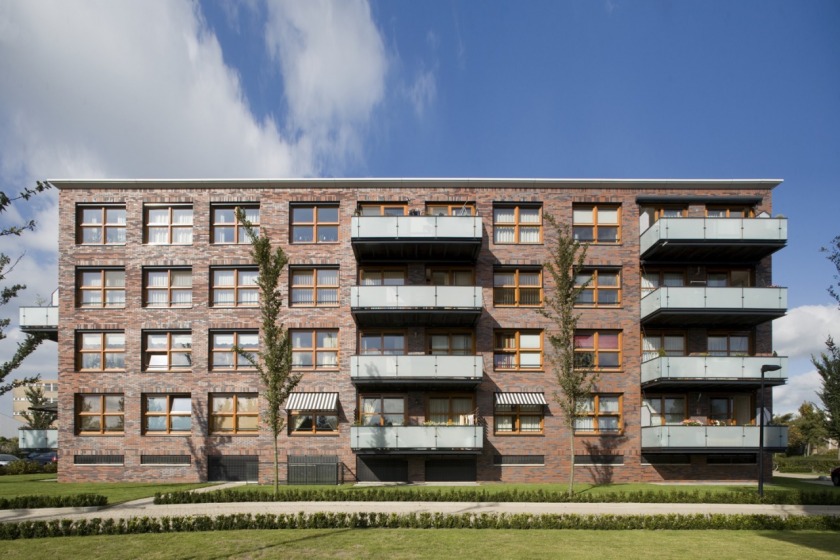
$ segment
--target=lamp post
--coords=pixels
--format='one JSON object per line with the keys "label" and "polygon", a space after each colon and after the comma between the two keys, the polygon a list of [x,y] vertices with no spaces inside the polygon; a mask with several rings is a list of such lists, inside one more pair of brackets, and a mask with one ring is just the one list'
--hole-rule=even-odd
{"label": "lamp post", "polygon": [[758,491],[759,497],[763,499],[764,493],[764,463],[763,459],[764,455],[764,422],[765,398],[764,400],[765,376],[766,372],[776,371],[781,369],[781,365],[777,364],[765,364],[761,366],[761,375],[759,399],[759,445],[758,466],[759,470],[758,479]]}

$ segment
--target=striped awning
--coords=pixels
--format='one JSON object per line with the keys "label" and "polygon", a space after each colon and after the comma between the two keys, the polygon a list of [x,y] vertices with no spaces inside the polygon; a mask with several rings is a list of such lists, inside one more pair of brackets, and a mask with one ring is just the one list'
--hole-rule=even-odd
{"label": "striped awning", "polygon": [[505,392],[503,393],[495,393],[495,404],[500,405],[547,405],[543,392]]}
{"label": "striped awning", "polygon": [[286,410],[336,411],[338,402],[338,393],[329,393],[325,392],[317,393],[301,392],[290,394],[286,403]]}

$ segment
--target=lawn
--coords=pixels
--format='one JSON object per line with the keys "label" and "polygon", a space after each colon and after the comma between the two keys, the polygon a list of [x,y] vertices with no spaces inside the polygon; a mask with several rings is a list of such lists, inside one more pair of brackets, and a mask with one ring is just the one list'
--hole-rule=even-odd
{"label": "lawn", "polygon": [[26,475],[10,475],[0,476],[0,497],[9,498],[18,496],[37,495],[53,496],[83,494],[99,494],[107,497],[109,505],[152,496],[157,492],[164,492],[183,491],[208,486],[208,484],[176,484],[142,483],[57,483],[55,474],[28,474]]}
{"label": "lawn", "polygon": [[608,531],[480,530],[359,529],[355,530],[293,530],[221,532],[54,538],[3,542],[3,560],[9,560],[53,557],[59,549],[62,560],[91,557],[91,551],[96,550],[95,556],[111,560],[141,558],[146,560],[207,558],[290,559],[349,558],[436,559],[451,557],[504,559],[508,558],[621,559],[655,557],[659,560],[697,558],[782,560],[836,558],[840,545],[840,533],[812,531],[792,532],[762,531]]}

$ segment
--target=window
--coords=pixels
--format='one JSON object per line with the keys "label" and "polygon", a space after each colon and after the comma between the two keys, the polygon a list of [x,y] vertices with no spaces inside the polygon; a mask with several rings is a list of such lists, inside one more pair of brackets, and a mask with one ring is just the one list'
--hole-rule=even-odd
{"label": "window", "polygon": [[290,419],[289,423],[290,433],[295,435],[327,433],[334,434],[338,432],[338,414],[334,411],[324,411],[296,410],[289,412]]}
{"label": "window", "polygon": [[494,466],[544,466],[545,462],[544,455],[493,455],[493,462]]}
{"label": "window", "polygon": [[259,305],[259,289],[257,285],[258,273],[257,268],[231,268],[227,269],[212,269],[212,303],[214,307],[253,307]]}
{"label": "window", "polygon": [[428,405],[427,421],[435,425],[451,425],[468,426],[475,425],[476,415],[476,410],[472,396],[459,395],[457,396],[435,397],[429,398]]}
{"label": "window", "polygon": [[532,206],[512,205],[494,207],[494,244],[534,244],[542,242],[542,212],[540,206]]}
{"label": "window", "polygon": [[573,210],[573,235],[575,240],[585,243],[620,243],[620,207],[615,205],[597,205],[575,204]]}
{"label": "window", "polygon": [[579,294],[576,301],[576,305],[597,307],[618,306],[621,302],[621,277],[620,270],[614,269],[592,269],[578,272],[575,279],[576,288],[585,286]]}
{"label": "window", "polygon": [[258,404],[258,395],[254,393],[229,393],[225,394],[210,394],[210,430],[212,434],[232,435],[237,434],[257,434],[259,409]]}
{"label": "window", "polygon": [[436,267],[436,268],[426,268],[426,279],[428,284],[436,286],[475,286],[474,270],[470,268],[459,267],[455,268],[450,268]]}
{"label": "window", "polygon": [[77,239],[79,243],[97,245],[101,244],[114,245],[124,245],[126,241],[126,211],[125,206],[79,206],[77,213]]}
{"label": "window", "polygon": [[426,215],[431,216],[474,216],[476,212],[474,203],[427,203],[426,208]]}
{"label": "window", "polygon": [[494,289],[493,294],[495,306],[542,306],[542,270],[516,269],[509,270],[498,270],[494,272]]}
{"label": "window", "polygon": [[360,420],[362,426],[404,426],[406,421],[405,412],[405,398],[401,396],[373,395],[361,395]]}
{"label": "window", "polygon": [[144,274],[145,303],[146,307],[190,307],[192,303],[192,269],[145,269]]}
{"label": "window", "polygon": [[359,353],[363,355],[405,355],[405,335],[401,332],[375,332],[367,331],[360,334]]}
{"label": "window", "polygon": [[292,329],[290,333],[292,349],[292,367],[298,369],[338,369],[338,329]]}
{"label": "window", "polygon": [[125,307],[125,271],[122,267],[118,269],[80,269],[77,273],[77,282],[78,286],[77,299],[78,306],[84,308]]}
{"label": "window", "polygon": [[579,330],[575,333],[574,338],[576,367],[600,369],[617,369],[621,367],[621,331],[614,331]]}
{"label": "window", "polygon": [[145,332],[144,337],[144,371],[190,370],[192,366],[191,345],[191,332]]}
{"label": "window", "polygon": [[407,205],[404,203],[378,203],[374,204],[367,203],[359,205],[359,215],[368,217],[373,216],[404,216],[407,212]]}
{"label": "window", "polygon": [[405,285],[406,277],[406,273],[405,269],[397,268],[376,268],[367,267],[359,269],[359,280],[360,286],[400,286]]}
{"label": "window", "polygon": [[649,223],[653,223],[663,218],[681,218],[687,216],[687,208],[684,206],[670,206],[665,205],[661,206],[656,206],[642,207],[640,210],[640,214],[648,217]]}
{"label": "window", "polygon": [[706,207],[706,216],[709,218],[745,218],[754,217],[754,212],[753,207],[736,205],[737,206],[727,206],[714,205]]}
{"label": "window", "polygon": [[473,334],[470,332],[430,332],[427,339],[428,343],[427,353],[431,355],[462,355],[460,356],[474,355],[474,345]]}
{"label": "window", "polygon": [[250,223],[255,233],[259,234],[260,214],[259,204],[247,204],[249,205],[212,206],[212,221],[211,226],[212,244],[246,244],[250,243],[246,232],[246,228],[239,223],[236,216],[238,210],[242,211],[246,220]]}
{"label": "window", "polygon": [[338,289],[339,277],[337,268],[317,268],[303,269],[299,268],[291,270],[290,306],[338,306]]}
{"label": "window", "polygon": [[648,409],[651,414],[651,426],[670,425],[680,425],[686,417],[686,401],[684,396],[656,396],[649,396],[644,399],[644,404]]}
{"label": "window", "polygon": [[125,371],[125,332],[77,332],[77,355],[76,366],[79,371]]}
{"label": "window", "polygon": [[193,210],[191,206],[149,206],[145,208],[146,226],[146,243],[151,244],[161,244],[184,245],[192,244],[193,234]]}
{"label": "window", "polygon": [[143,433],[147,435],[168,434],[189,434],[191,430],[191,413],[192,407],[190,394],[162,394],[158,395],[143,395]]}
{"label": "window", "polygon": [[579,416],[575,418],[575,426],[574,430],[576,434],[589,433],[606,435],[611,434],[619,434],[623,431],[622,414],[622,395],[615,395],[595,394],[579,401]]}
{"label": "window", "polygon": [[685,286],[685,275],[683,271],[655,270],[643,271],[641,284],[643,295],[661,287],[680,287]]}
{"label": "window", "polygon": [[710,356],[746,356],[750,355],[750,333],[714,333],[707,336],[707,350]]}
{"label": "window", "polygon": [[291,242],[295,244],[324,243],[337,243],[339,239],[339,207],[335,205],[292,205],[291,210]]}
{"label": "window", "polygon": [[494,365],[495,369],[518,370],[539,370],[542,366],[543,332],[535,330],[517,330],[513,331],[499,331],[495,332]]}
{"label": "window", "polygon": [[669,334],[663,333],[649,332],[644,334],[643,339],[643,359],[647,360],[662,356],[667,356],[674,357],[685,356],[685,336],[682,334]]}
{"label": "window", "polygon": [[77,394],[75,399],[76,421],[76,430],[79,435],[115,435],[124,433],[124,394]]}
{"label": "window", "polygon": [[232,332],[211,332],[211,370],[254,370],[252,365],[245,357],[234,352],[234,346],[253,355],[259,348],[259,338],[257,332],[249,332],[236,331]]}
{"label": "window", "polygon": [[544,409],[544,405],[538,404],[504,404],[496,403],[494,406],[494,432],[500,434],[538,434],[543,432]]}
{"label": "window", "polygon": [[750,269],[741,269],[739,270],[715,271],[708,271],[706,283],[707,287],[748,287],[752,286],[752,275]]}
{"label": "window", "polygon": [[734,410],[735,406],[733,397],[711,397],[709,400],[709,418],[710,424],[717,425],[736,425],[735,414]]}

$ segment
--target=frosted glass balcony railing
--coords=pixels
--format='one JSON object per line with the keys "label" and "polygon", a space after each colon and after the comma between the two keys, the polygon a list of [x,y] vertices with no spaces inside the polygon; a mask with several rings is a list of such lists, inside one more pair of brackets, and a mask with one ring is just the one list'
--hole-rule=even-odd
{"label": "frosted glass balcony railing", "polygon": [[[701,449],[706,448],[729,449],[757,449],[759,445],[759,426],[652,426],[642,428],[642,448],[652,449],[657,448],[677,449],[684,448]],[[783,449],[787,447],[788,431],[787,426],[764,426],[764,447],[768,449]]]}
{"label": "frosted glass balcony railing", "polygon": [[398,450],[481,450],[483,446],[483,427],[479,425],[468,426],[351,426],[351,449],[356,450],[371,450],[375,449]]}
{"label": "frosted glass balcony railing", "polygon": [[397,382],[420,379],[432,381],[437,380],[442,381],[455,380],[480,382],[483,376],[483,358],[479,356],[417,355],[381,356],[360,355],[351,357],[351,379],[358,382],[391,381]]}
{"label": "frosted glass balcony railing", "polygon": [[27,332],[30,330],[36,330],[40,328],[53,329],[57,329],[58,325],[58,307],[47,306],[41,307],[22,307],[19,308],[19,322],[21,329]]}
{"label": "frosted glass balcony railing", "polygon": [[439,239],[444,240],[481,240],[483,231],[482,218],[473,216],[361,216],[351,218],[351,241],[360,239],[417,240]]}
{"label": "frosted glass balcony railing", "polygon": [[53,429],[39,430],[24,428],[18,428],[19,445],[20,449],[57,449],[58,445],[58,429]]}
{"label": "frosted glass balcony railing", "polygon": [[670,380],[674,381],[687,380],[695,381],[738,380],[750,380],[759,381],[761,377],[761,366],[766,365],[779,365],[782,369],[765,373],[765,379],[773,384],[784,381],[787,377],[787,365],[788,359],[784,357],[771,357],[684,356],[680,357],[657,357],[643,362],[641,366],[641,380],[643,384],[658,380]]}
{"label": "frosted glass balcony railing", "polygon": [[711,242],[734,241],[742,241],[746,243],[759,243],[764,242],[783,245],[787,240],[787,218],[661,218],[644,231],[640,238],[640,254],[644,254],[653,246],[662,241],[686,242],[691,241],[707,241]]}
{"label": "frosted glass balcony railing", "polygon": [[651,291],[641,299],[641,318],[643,319],[657,312],[670,310],[687,311],[721,310],[742,311],[776,311],[783,314],[787,307],[787,288],[727,287],[664,287]]}
{"label": "frosted glass balcony railing", "polygon": [[394,309],[398,310],[425,309],[467,309],[480,311],[483,305],[483,297],[481,288],[473,286],[357,286],[351,288],[351,308],[362,309]]}

